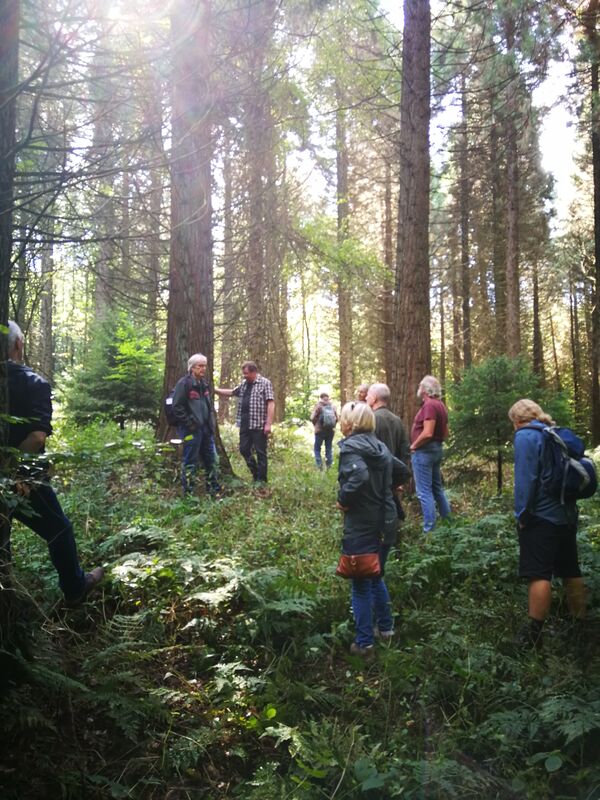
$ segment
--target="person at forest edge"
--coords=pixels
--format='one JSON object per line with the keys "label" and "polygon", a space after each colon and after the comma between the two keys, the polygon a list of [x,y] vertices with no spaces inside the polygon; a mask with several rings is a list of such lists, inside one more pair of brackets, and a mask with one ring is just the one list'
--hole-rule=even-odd
{"label": "person at forest edge", "polygon": [[519,644],[536,646],[540,643],[543,626],[550,609],[551,599],[551,582],[553,575],[563,579],[569,609],[574,619],[583,619],[586,611],[586,591],[579,568],[576,537],[578,513],[576,502],[561,502],[547,493],[541,479],[545,470],[550,468],[543,437],[536,429],[543,431],[544,426],[555,424],[539,405],[528,399],[520,399],[510,409],[508,415],[515,429],[514,446],[514,511],[517,522],[519,541],[519,576],[528,580],[528,610],[529,622],[520,633]]}
{"label": "person at forest edge", "polygon": [[416,493],[422,508],[423,518],[423,530],[427,533],[434,529],[436,521],[436,505],[442,518],[449,517],[451,509],[443,489],[441,474],[441,464],[443,452],[443,443],[448,435],[448,412],[441,399],[442,393],[441,384],[432,376],[425,376],[419,385],[417,395],[422,404],[414,419],[411,434],[411,461]]}
{"label": "person at forest edge", "polygon": [[72,525],[64,513],[43,466],[35,458],[44,453],[46,439],[52,432],[52,405],[50,384],[23,363],[24,341],[23,333],[14,321],[9,321],[7,370],[9,399],[9,415],[22,418],[20,422],[11,422],[9,428],[9,446],[21,451],[23,455],[15,486],[16,492],[23,497],[25,502],[17,504],[8,514],[1,526],[0,561],[8,563],[11,559],[10,544],[11,523],[13,518],[18,519],[47,542],[50,557],[57,574],[66,605],[72,607],[79,605],[104,577],[104,571],[100,566],[87,573],[80,566]]}
{"label": "person at forest edge", "polygon": [[242,364],[243,381],[233,389],[216,388],[215,392],[220,396],[229,397],[234,396],[239,398],[237,408],[236,423],[240,430],[240,438],[239,449],[246,462],[255,483],[262,484],[267,482],[268,459],[267,454],[267,442],[272,430],[275,406],[273,388],[271,382],[258,373],[258,368],[255,362],[247,361]]}
{"label": "person at forest edge", "polygon": [[400,466],[384,444],[375,437],[375,416],[366,403],[353,402],[344,404],[340,417],[340,429],[345,438],[340,443],[340,456],[338,474],[339,487],[337,506],[344,514],[342,552],[348,555],[378,553],[382,573],[376,578],[352,578],[352,606],[357,636],[350,649],[352,654],[368,658],[373,654],[375,632],[373,616],[379,638],[389,641],[395,635],[390,597],[383,578],[386,557],[389,551],[389,535],[395,539],[397,532],[397,514],[392,495],[393,471]]}
{"label": "person at forest edge", "polygon": [[216,462],[214,444],[214,411],[209,386],[206,380],[207,360],[203,354],[197,353],[188,358],[188,371],[176,384],[173,396],[173,415],[177,421],[177,435],[183,442],[181,481],[184,495],[192,493],[200,459],[203,463],[206,477],[206,487],[209,494],[215,495],[220,489],[216,473]]}
{"label": "person at forest edge", "polygon": [[325,455],[326,467],[330,468],[333,462],[333,450],[332,445],[338,417],[335,407],[331,402],[329,396],[326,392],[321,392],[319,400],[313,409],[311,416],[311,421],[314,426],[314,453],[316,465],[319,469],[322,469],[322,458],[321,453],[322,445],[325,444]]}

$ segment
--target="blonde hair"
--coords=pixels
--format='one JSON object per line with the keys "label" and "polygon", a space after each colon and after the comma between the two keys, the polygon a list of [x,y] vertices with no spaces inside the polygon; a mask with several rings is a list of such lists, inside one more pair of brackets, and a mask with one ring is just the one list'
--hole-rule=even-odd
{"label": "blonde hair", "polygon": [[373,432],[375,429],[375,417],[373,412],[369,406],[363,402],[349,402],[344,405],[341,411],[340,418],[340,427],[343,432],[345,428],[351,427],[351,433]]}
{"label": "blonde hair", "polygon": [[539,405],[530,399],[525,398],[519,400],[513,404],[508,413],[509,419],[514,423],[521,424],[536,420],[548,425],[555,425],[554,421]]}

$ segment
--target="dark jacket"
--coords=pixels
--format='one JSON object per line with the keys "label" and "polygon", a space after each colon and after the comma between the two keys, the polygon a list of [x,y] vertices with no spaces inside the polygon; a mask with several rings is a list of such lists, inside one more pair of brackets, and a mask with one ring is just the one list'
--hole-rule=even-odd
{"label": "dark jacket", "polygon": [[410,449],[409,438],[401,419],[386,407],[380,407],[374,411],[376,426],[375,434],[387,446],[391,454],[406,464],[410,464]]}
{"label": "dark jacket", "polygon": [[392,493],[392,474],[396,461],[387,448],[373,433],[358,433],[341,440],[338,477],[339,485],[338,502],[349,509],[344,514],[344,528],[342,546],[343,552],[350,555],[378,551],[381,541],[392,544],[397,533],[397,514]]}
{"label": "dark jacket", "polygon": [[204,380],[196,381],[188,374],[180,379],[176,384],[173,396],[173,415],[177,421],[177,425],[187,431],[193,431],[200,428],[205,428],[214,433],[214,411],[208,384]]}
{"label": "dark jacket", "polygon": [[16,448],[23,442],[32,431],[40,431],[50,435],[52,431],[51,421],[52,415],[51,389],[49,383],[43,378],[25,365],[8,360],[7,365],[8,388],[9,394],[9,412],[11,416],[24,418],[22,422],[9,424],[9,446]]}

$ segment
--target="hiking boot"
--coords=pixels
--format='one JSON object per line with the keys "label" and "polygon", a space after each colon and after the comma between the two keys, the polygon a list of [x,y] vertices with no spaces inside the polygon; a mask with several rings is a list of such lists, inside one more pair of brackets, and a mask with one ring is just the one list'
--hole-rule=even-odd
{"label": "hiking boot", "polygon": [[542,635],[543,623],[537,620],[532,619],[524,625],[513,640],[513,644],[520,649],[540,649],[543,639]]}
{"label": "hiking boot", "polygon": [[96,567],[91,572],[85,573],[85,579],[84,588],[81,594],[76,599],[64,601],[66,606],[71,609],[76,608],[82,604],[85,599],[98,585],[103,579],[106,571],[101,567]]}
{"label": "hiking boot", "polygon": [[359,656],[365,659],[371,659],[374,655],[374,647],[375,646],[371,645],[364,647],[359,646],[356,642],[353,642],[350,647],[350,652],[352,655]]}

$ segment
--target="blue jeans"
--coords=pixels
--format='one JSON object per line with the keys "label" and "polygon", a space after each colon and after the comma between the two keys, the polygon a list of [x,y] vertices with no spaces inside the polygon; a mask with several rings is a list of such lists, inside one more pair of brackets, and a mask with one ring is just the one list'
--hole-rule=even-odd
{"label": "blue jeans", "polygon": [[317,467],[322,468],[322,459],[321,454],[322,444],[325,443],[325,454],[326,466],[329,467],[333,464],[333,452],[332,445],[334,434],[334,430],[321,432],[315,432],[314,451],[315,460]]}
{"label": "blue jeans", "polygon": [[417,496],[421,505],[423,516],[423,532],[429,532],[434,529],[436,521],[436,505],[442,518],[447,517],[451,511],[449,503],[443,489],[441,474],[442,446],[441,442],[430,442],[412,453],[411,461]]}
{"label": "blue jeans", "polygon": [[[11,515],[5,534],[10,537],[10,519],[15,518],[28,527],[46,541],[51,561],[58,575],[59,585],[67,602],[77,600],[82,594],[85,588],[85,575],[80,565],[71,522],[65,514],[51,486],[46,483],[38,483],[32,489],[26,503],[18,506]],[[8,538],[3,544],[0,560],[10,561],[10,542]]]}
{"label": "blue jeans", "polygon": [[190,493],[193,489],[200,460],[202,460],[206,476],[206,489],[210,493],[218,492],[220,488],[216,474],[215,446],[212,434],[208,428],[200,428],[188,433],[185,428],[177,428],[177,435],[183,442],[182,466],[181,479],[184,494]]}
{"label": "blue jeans", "polygon": [[[359,647],[366,647],[374,644],[373,619],[381,632],[393,631],[393,620],[390,596],[382,576],[374,579],[352,579],[352,607],[356,631],[355,641]],[[390,547],[381,545],[379,555],[382,573]]]}

